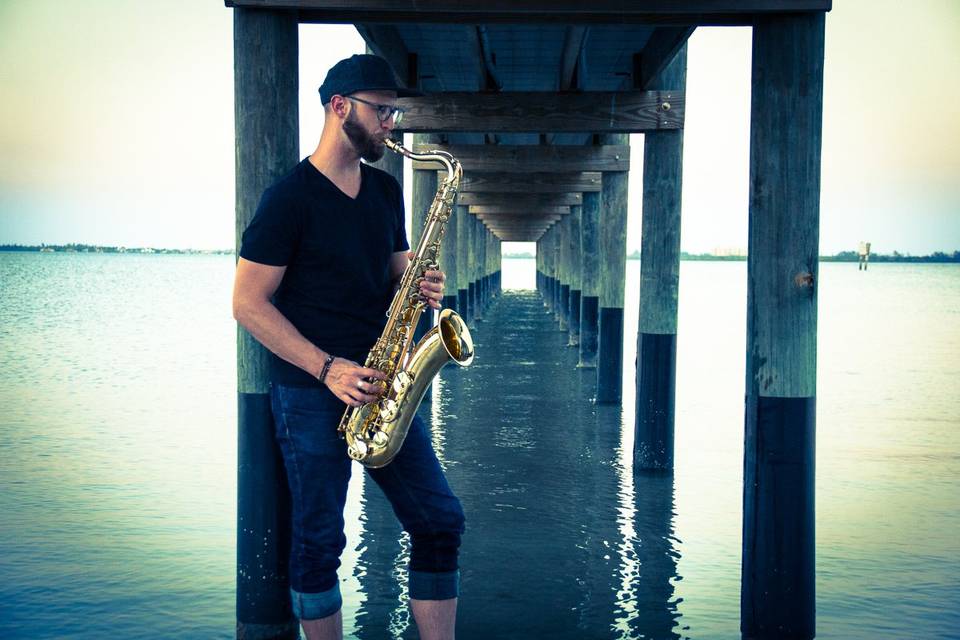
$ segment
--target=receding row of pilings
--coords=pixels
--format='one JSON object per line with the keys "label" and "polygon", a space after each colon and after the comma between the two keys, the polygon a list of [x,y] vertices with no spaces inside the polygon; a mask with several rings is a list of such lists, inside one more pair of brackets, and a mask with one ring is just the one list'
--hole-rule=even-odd
{"label": "receding row of pilings", "polygon": [[[824,14],[759,17],[753,28],[745,427],[741,617],[741,631],[746,638],[813,638],[815,629],[814,586],[814,492],[817,282],[824,25]],[[537,287],[568,337],[568,345],[578,347],[580,367],[596,367],[596,402],[612,404],[621,400],[627,174],[605,173],[600,193],[584,193],[582,205],[547,230],[537,243]],[[644,140],[640,306],[637,342],[634,470],[673,468],[680,241],[680,215],[683,131],[647,131]],[[657,79],[655,88],[683,89],[685,82],[685,48]]]}

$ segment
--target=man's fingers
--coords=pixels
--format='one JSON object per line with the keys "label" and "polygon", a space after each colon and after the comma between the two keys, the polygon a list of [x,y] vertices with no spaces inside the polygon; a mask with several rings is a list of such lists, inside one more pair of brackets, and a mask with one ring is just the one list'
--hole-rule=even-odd
{"label": "man's fingers", "polygon": [[386,375],[382,372],[378,370],[364,367],[359,367],[359,374],[361,378],[373,378],[377,379],[382,380],[386,379]]}

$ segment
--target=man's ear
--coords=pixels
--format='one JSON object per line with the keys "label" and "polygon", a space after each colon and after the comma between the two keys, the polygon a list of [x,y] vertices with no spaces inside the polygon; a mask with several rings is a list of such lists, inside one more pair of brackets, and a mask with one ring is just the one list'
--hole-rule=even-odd
{"label": "man's ear", "polygon": [[341,118],[345,118],[349,110],[348,101],[343,96],[337,95],[333,95],[329,104],[332,111]]}

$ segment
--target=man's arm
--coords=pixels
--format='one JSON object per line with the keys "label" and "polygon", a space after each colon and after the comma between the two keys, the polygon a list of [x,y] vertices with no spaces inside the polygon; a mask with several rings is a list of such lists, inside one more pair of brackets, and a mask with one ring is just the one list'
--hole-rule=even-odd
{"label": "man's arm", "polygon": [[[445,274],[440,270],[427,270],[423,281],[421,282],[420,291],[423,298],[432,309],[440,309],[445,281]],[[395,289],[410,260],[414,255],[414,251],[393,252],[390,263],[391,277]]]}
{"label": "man's arm", "polygon": [[[266,265],[240,258],[237,265],[233,298],[233,317],[262,344],[273,353],[316,377],[320,374],[328,354],[305,338],[273,304],[271,300],[282,280],[286,267]],[[378,397],[364,392],[377,390],[378,386],[368,383],[365,378],[384,379],[384,375],[379,371],[362,367],[352,361],[342,358],[336,358],[331,365],[324,382],[339,399],[352,406],[375,401]]]}

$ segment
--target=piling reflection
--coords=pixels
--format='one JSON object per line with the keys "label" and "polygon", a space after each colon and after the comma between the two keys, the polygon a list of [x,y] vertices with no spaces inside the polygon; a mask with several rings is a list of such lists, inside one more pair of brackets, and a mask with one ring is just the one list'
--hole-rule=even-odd
{"label": "piling reflection", "polygon": [[[444,368],[434,402],[421,410],[443,452],[443,466],[468,515],[461,556],[462,580],[457,636],[466,638],[680,638],[674,589],[678,551],[673,532],[674,489],[672,475],[633,476],[628,450],[623,445],[622,409],[591,404],[594,370],[576,368],[578,356],[534,292],[506,292],[473,331],[478,355],[470,369]],[[406,606],[405,580],[406,545],[388,503],[370,481],[364,490],[365,516],[356,576],[364,593],[356,621],[357,638],[417,637]]]}

